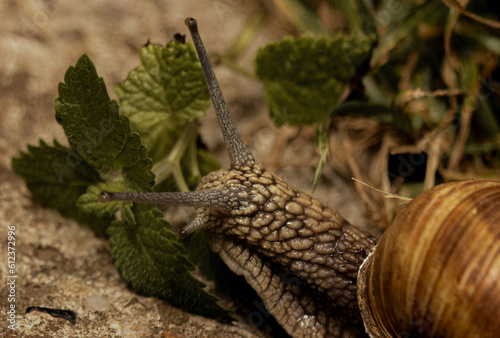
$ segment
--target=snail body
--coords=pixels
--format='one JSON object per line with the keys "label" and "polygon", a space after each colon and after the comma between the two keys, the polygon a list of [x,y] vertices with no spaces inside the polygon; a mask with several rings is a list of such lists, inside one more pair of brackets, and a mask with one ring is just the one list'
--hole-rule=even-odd
{"label": "snail body", "polygon": [[236,167],[229,171],[223,170],[212,173],[202,179],[197,187],[197,191],[226,191],[235,204],[229,209],[215,211],[210,208],[197,208],[198,217],[192,224],[202,224],[208,242],[212,250],[220,255],[224,262],[236,273],[244,276],[249,284],[258,292],[266,308],[291,335],[318,337],[331,335],[358,336],[362,331],[362,320],[357,309],[356,282],[358,268],[375,244],[374,238],[350,224],[336,213],[308,195],[289,185],[273,173],[254,165]]}
{"label": "snail body", "polygon": [[[383,269],[390,277],[392,270],[381,254],[386,251],[391,255],[398,250],[405,250],[411,254],[409,233],[403,233],[402,246],[383,250],[384,243],[392,244],[398,223],[404,223],[406,218],[421,224],[426,222],[418,221],[419,211],[409,211],[422,206],[416,199],[401,212],[375,249],[376,241],[370,234],[350,224],[335,212],[259,165],[245,146],[228,112],[214,73],[198,32],[196,20],[188,18],[186,22],[193,39],[228,150],[231,168],[213,172],[202,178],[195,191],[176,193],[116,193],[102,192],[99,199],[103,202],[124,200],[136,202],[195,206],[198,216],[181,231],[181,236],[186,236],[197,230],[203,230],[209,245],[235,273],[242,275],[262,299],[267,310],[292,337],[360,337],[366,335],[365,328],[374,336],[405,332],[403,328],[392,331],[380,328],[375,308],[377,299],[383,289],[389,300],[393,290],[410,290],[387,284],[385,275],[378,276],[377,269]],[[480,208],[467,211],[477,213],[495,209],[496,215],[485,216],[484,222],[489,222],[489,228],[493,228],[492,254],[483,256],[489,262],[480,276],[488,276],[491,290],[496,292],[496,301],[488,302],[486,308],[496,315],[487,318],[500,318],[499,308],[491,309],[492,304],[499,304],[499,291],[500,255],[499,217],[500,183],[489,181],[494,192],[484,198],[484,202],[494,197],[496,207]],[[425,210],[433,210],[433,204],[440,205],[439,212],[420,214],[437,221],[446,219],[445,199],[455,192],[464,190],[460,187],[442,193],[435,201],[431,199]],[[434,231],[442,236],[421,249],[435,246],[453,230]],[[390,305],[380,311],[401,312]],[[438,274],[433,283],[438,284],[440,268],[430,268]],[[406,230],[420,235],[419,230],[410,228]],[[466,248],[470,241],[457,241]],[[467,224],[461,232],[468,235]],[[402,272],[393,281],[400,282]],[[432,330],[430,335],[445,332]],[[475,270],[466,270],[471,277]],[[426,255],[419,251],[414,256]],[[437,256],[438,261],[447,256]],[[452,208],[453,212],[462,209]]]}

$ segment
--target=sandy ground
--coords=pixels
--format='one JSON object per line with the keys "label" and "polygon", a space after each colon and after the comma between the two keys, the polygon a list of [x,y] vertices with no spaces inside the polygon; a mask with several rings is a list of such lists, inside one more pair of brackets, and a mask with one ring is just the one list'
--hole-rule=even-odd
{"label": "sandy ground", "polygon": [[[7,237],[8,226],[16,228],[16,335],[26,337],[104,337],[250,337],[263,334],[241,319],[233,325],[225,325],[183,312],[158,299],[137,296],[123,284],[111,261],[107,242],[94,236],[91,231],[33,202],[23,182],[10,169],[11,158],[28,144],[37,144],[40,138],[50,143],[55,138],[65,143],[65,136],[54,118],[53,102],[57,95],[57,87],[69,65],[74,65],[81,54],[88,53],[108,85],[108,91],[113,98],[112,86],[125,79],[127,73],[139,64],[138,48],[148,41],[166,43],[176,33],[189,34],[183,20],[189,16],[197,18],[204,41],[211,55],[223,53],[233,44],[248,18],[256,10],[255,3],[239,0],[193,1],[154,0],[140,1],[107,1],[89,0],[82,2],[64,0],[38,1],[11,0],[0,2],[0,178],[0,276],[0,336],[6,335],[8,302]],[[227,67],[217,66],[216,70],[231,111],[245,140],[260,161],[266,164],[269,150],[280,133],[271,125],[259,83],[236,74]],[[294,144],[283,152],[279,173],[309,193],[316,159],[312,144]],[[349,201],[355,198],[348,185],[330,173],[315,195],[334,206],[348,219],[355,222],[363,220],[359,208]],[[222,164],[227,164],[218,127],[210,110],[207,117],[203,119],[202,136],[210,148],[219,152]],[[270,30],[264,27],[241,60],[241,66],[251,70],[251,61],[258,47],[273,39],[279,38],[279,28]],[[24,313],[30,305],[73,310],[77,316],[76,324],[38,312]],[[295,166],[297,149],[310,161],[310,165]],[[311,130],[304,130],[304,134],[312,136]],[[331,186],[336,185],[336,192],[332,193]],[[230,307],[231,300],[222,300]]]}

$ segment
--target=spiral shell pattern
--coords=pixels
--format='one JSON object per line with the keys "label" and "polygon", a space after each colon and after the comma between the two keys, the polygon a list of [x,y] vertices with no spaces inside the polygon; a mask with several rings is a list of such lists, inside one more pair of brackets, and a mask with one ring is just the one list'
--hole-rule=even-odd
{"label": "spiral shell pattern", "polygon": [[484,180],[442,184],[421,194],[399,213],[361,268],[358,279],[358,301],[367,330],[372,337],[385,337],[389,336],[410,337],[418,336],[433,337],[497,337],[500,331],[500,182]]}

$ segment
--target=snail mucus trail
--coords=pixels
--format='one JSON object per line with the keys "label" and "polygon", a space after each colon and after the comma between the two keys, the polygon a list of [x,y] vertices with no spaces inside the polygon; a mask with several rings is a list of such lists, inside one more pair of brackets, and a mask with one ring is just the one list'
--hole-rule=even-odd
{"label": "snail mucus trail", "polygon": [[[101,202],[120,201],[192,206],[196,208],[197,216],[191,223],[181,230],[181,235],[186,236],[197,230],[203,230],[210,246],[236,274],[242,275],[261,298],[267,310],[290,335],[300,337],[308,336],[351,337],[363,335],[364,329],[356,298],[357,292],[356,282],[359,267],[377,242],[371,235],[351,225],[335,212],[259,165],[244,144],[227,110],[226,105],[199,34],[196,20],[189,18],[185,22],[191,33],[229,153],[231,168],[213,172],[202,178],[195,191],[172,193],[113,193],[103,191],[100,196]],[[286,283],[292,275],[300,280],[300,285]]]}

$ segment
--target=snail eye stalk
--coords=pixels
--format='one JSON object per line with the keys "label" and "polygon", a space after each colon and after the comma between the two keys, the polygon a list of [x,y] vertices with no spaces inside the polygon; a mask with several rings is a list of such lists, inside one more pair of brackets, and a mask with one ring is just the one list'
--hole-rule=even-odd
{"label": "snail eye stalk", "polygon": [[214,72],[205,49],[199,33],[196,20],[192,18],[186,18],[185,23],[189,29],[199,58],[209,91],[224,138],[228,151],[232,168],[244,165],[252,166],[255,161],[252,154],[248,150],[246,146],[243,142],[237,129],[229,114],[226,104]]}

